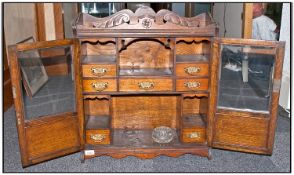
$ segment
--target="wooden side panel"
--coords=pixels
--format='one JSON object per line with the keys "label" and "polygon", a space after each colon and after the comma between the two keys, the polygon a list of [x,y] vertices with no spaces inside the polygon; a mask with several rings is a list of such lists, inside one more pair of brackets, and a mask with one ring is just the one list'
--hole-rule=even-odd
{"label": "wooden side panel", "polygon": [[267,139],[269,120],[266,118],[262,118],[243,116],[239,115],[239,116],[227,114],[216,114],[215,126],[214,143],[233,146],[238,150],[238,147],[245,147],[249,149],[260,148],[267,148]]}
{"label": "wooden side panel", "polygon": [[198,98],[184,98],[182,101],[183,105],[183,109],[182,107],[183,113],[182,111],[183,115],[190,114],[199,114],[200,108],[199,110],[200,104],[200,99]]}
{"label": "wooden side panel", "polygon": [[41,157],[47,156],[51,154],[58,154],[58,153],[71,148],[77,148],[74,150],[78,152],[80,144],[78,131],[77,116],[66,115],[64,116],[60,116],[48,118],[48,120],[44,120],[40,119],[30,121],[27,125],[25,129],[26,133],[26,140],[29,157],[29,159],[35,159]]}
{"label": "wooden side panel", "polygon": [[113,112],[112,119],[112,128],[117,129],[129,128],[138,129],[151,129],[160,126],[169,126],[167,127],[177,128],[177,122],[178,118],[177,113],[177,96],[122,96],[120,97],[113,97],[112,102],[112,108]]}
{"label": "wooden side panel", "polygon": [[84,100],[84,111],[85,115],[96,116],[100,116],[109,115],[109,100],[107,99],[98,99],[90,100],[92,99],[88,99]]}

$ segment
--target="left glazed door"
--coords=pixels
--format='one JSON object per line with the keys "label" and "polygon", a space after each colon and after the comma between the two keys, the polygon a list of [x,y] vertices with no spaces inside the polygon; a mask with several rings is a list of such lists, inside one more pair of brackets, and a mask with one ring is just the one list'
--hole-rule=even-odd
{"label": "left glazed door", "polygon": [[19,44],[15,45],[9,46],[9,56],[10,70],[12,81],[12,88],[16,114],[16,121],[22,164],[24,167],[58,157],[70,154],[81,150],[84,144],[83,133],[83,105],[81,95],[80,70],[80,48],[79,41],[75,39],[71,40],[61,40],[38,42],[28,39]]}

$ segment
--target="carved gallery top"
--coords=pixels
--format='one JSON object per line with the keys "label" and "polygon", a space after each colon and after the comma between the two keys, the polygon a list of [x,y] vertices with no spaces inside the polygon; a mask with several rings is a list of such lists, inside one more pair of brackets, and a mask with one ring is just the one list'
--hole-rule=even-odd
{"label": "carved gallery top", "polygon": [[150,7],[144,6],[137,9],[135,13],[128,9],[122,10],[110,16],[102,18],[98,18],[87,14],[81,13],[77,19],[73,27],[75,33],[77,37],[106,36],[134,36],[132,37],[141,36],[152,35],[162,36],[166,35],[179,36],[215,36],[217,25],[208,14],[204,13],[191,18],[182,17],[171,11],[165,9],[161,10],[156,13]]}

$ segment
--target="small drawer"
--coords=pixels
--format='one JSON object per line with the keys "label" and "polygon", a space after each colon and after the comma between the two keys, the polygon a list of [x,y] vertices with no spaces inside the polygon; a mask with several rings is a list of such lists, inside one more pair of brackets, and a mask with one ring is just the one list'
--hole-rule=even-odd
{"label": "small drawer", "polygon": [[83,80],[83,91],[86,92],[108,92],[115,91],[117,90],[117,86],[116,79],[98,79],[96,80]]}
{"label": "small drawer", "polygon": [[177,63],[176,66],[176,75],[179,76],[208,76],[209,68],[208,64],[207,63],[199,64],[191,64],[181,63]]}
{"label": "small drawer", "polygon": [[206,141],[206,139],[205,128],[204,128],[198,127],[200,128],[183,128],[181,134],[181,141],[185,143],[205,143]]}
{"label": "small drawer", "polygon": [[116,65],[110,65],[96,64],[93,64],[89,65],[82,65],[83,77],[115,77],[116,75]]}
{"label": "small drawer", "polygon": [[176,82],[176,91],[193,91],[204,90],[208,90],[208,79],[177,79]]}
{"label": "small drawer", "polygon": [[89,144],[94,144],[92,145],[99,144],[110,144],[110,130],[108,129],[99,129],[95,130],[86,130],[86,143]]}
{"label": "small drawer", "polygon": [[120,91],[172,91],[173,87],[172,79],[166,78],[165,79],[161,78],[146,78],[134,79],[129,79],[125,78],[127,79],[121,79],[119,80],[120,86]]}

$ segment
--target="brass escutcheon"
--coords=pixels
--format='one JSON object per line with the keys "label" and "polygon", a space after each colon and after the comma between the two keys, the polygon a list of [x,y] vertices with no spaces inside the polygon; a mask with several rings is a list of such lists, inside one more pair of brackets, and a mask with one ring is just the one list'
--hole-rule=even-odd
{"label": "brass escutcheon", "polygon": [[196,73],[199,73],[201,69],[200,67],[187,67],[185,68],[184,69],[187,74],[188,74],[192,75]]}
{"label": "brass escutcheon", "polygon": [[138,84],[139,88],[144,89],[150,89],[154,88],[154,83],[152,82],[139,82]]}
{"label": "brass escutcheon", "polygon": [[94,139],[94,142],[101,142],[106,138],[104,134],[91,134],[90,137],[93,141]]}
{"label": "brass escutcheon", "polygon": [[201,82],[185,82],[184,85],[188,88],[190,89],[195,88],[199,88],[201,84],[199,83]]}
{"label": "brass escutcheon", "polygon": [[188,138],[192,138],[190,139],[196,138],[200,138],[200,134],[197,132],[193,132],[188,134],[187,133]]}
{"label": "brass escutcheon", "polygon": [[91,70],[92,74],[96,76],[100,76],[98,77],[105,75],[106,71],[107,73],[107,68],[102,68],[92,67]]}
{"label": "brass escutcheon", "polygon": [[93,89],[97,91],[101,91],[105,90],[108,86],[108,82],[93,82],[95,83],[91,83]]}

